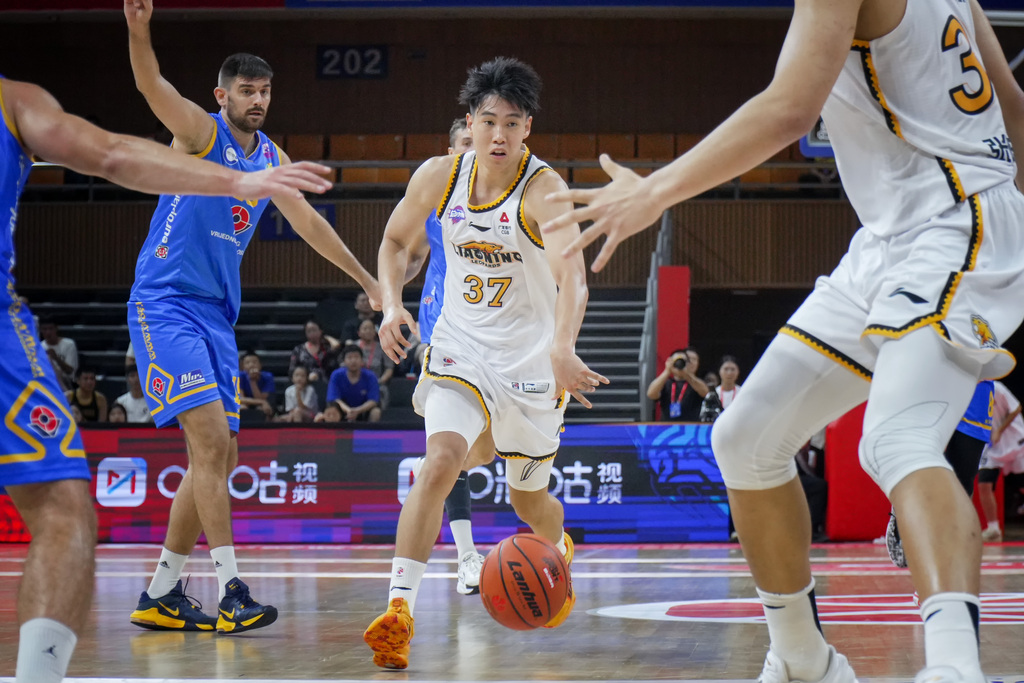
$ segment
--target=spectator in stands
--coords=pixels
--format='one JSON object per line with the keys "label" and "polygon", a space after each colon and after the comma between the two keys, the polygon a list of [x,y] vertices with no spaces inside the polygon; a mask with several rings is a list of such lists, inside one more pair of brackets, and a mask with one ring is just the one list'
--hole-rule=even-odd
{"label": "spectator in stands", "polygon": [[57,324],[50,316],[41,316],[39,323],[39,332],[42,341],[41,345],[46,352],[53,366],[59,380],[63,383],[65,390],[69,390],[73,386],[79,363],[77,345],[72,339],[60,336]]}
{"label": "spectator in stands", "polygon": [[342,408],[338,401],[330,401],[325,407],[324,411],[320,413],[315,417],[314,422],[338,423],[342,421],[344,416],[344,413]]}
{"label": "spectator in stands", "polygon": [[84,365],[78,371],[78,388],[67,391],[65,395],[70,405],[78,407],[82,415],[82,422],[106,422],[108,417],[108,400],[102,393],[95,390],[96,384],[96,372],[94,368]]}
{"label": "spectator in stands", "polygon": [[737,359],[734,356],[726,355],[722,358],[719,370],[720,382],[714,388],[721,404],[723,410],[729,407],[737,395],[741,385],[737,382],[740,372]]}
{"label": "spectator in stands", "polygon": [[695,349],[690,347],[675,351],[666,359],[663,372],[652,381],[647,390],[648,398],[659,402],[662,421],[698,421],[703,398],[708,394],[709,388],[696,374],[699,367],[699,354]]}
{"label": "spectator in stands", "polygon": [[276,412],[275,403],[275,385],[272,373],[262,370],[261,358],[252,350],[245,352],[241,362],[242,372],[239,378],[240,404],[242,409],[261,410],[267,418],[272,418]]}
{"label": "spectator in stands", "polygon": [[315,389],[308,383],[308,374],[305,367],[298,365],[291,373],[292,384],[285,391],[284,413],[276,417],[277,421],[286,422],[311,422],[318,413],[319,408],[317,395]]}
{"label": "spectator in stands", "polygon": [[365,319],[371,321],[378,326],[381,320],[381,316],[373,310],[368,297],[364,292],[359,292],[354,303],[354,308],[356,312],[356,316],[346,321],[342,329],[342,338],[346,344],[353,343],[358,339],[358,333],[359,327]]}
{"label": "spectator in stands", "polygon": [[362,321],[358,329],[358,339],[357,344],[364,353],[365,367],[377,376],[381,397],[381,407],[386,408],[388,404],[388,398],[387,387],[395,372],[396,364],[384,354],[379,339],[377,326],[371,320],[367,319]]}
{"label": "spectator in stands", "polygon": [[132,362],[125,367],[126,381],[128,391],[115,399],[114,405],[120,405],[126,413],[126,422],[135,423],[147,423],[152,424],[154,421],[152,417],[142,389],[137,367],[132,356]]}
{"label": "spectator in stands", "polygon": [[296,367],[302,366],[307,370],[309,382],[314,383],[327,380],[337,365],[337,351],[340,347],[339,341],[323,333],[321,325],[314,319],[309,319],[305,325],[305,331],[306,341],[293,349],[289,365],[289,377],[293,373]]}
{"label": "spectator in stands", "polygon": [[108,413],[108,423],[127,423],[127,413],[125,407],[121,404],[116,402],[110,406]]}
{"label": "spectator in stands", "polygon": [[359,346],[353,344],[345,347],[342,354],[343,366],[331,375],[327,392],[327,402],[338,401],[347,421],[379,421],[381,415],[379,386],[376,376],[364,367],[363,353]]}

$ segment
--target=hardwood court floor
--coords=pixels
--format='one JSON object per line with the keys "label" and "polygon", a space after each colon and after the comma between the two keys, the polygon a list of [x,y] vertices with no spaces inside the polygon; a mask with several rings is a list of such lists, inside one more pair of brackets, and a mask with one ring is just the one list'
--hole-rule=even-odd
{"label": "hardwood court floor", "polygon": [[[456,594],[454,549],[437,548],[419,595],[410,669],[393,673],[375,668],[361,636],[366,625],[385,607],[392,549],[378,546],[259,546],[239,548],[240,569],[256,600],[276,605],[282,614],[274,626],[236,636],[141,631],[127,619],[147,581],[160,549],[154,546],[103,546],[99,551],[94,608],[69,670],[71,679],[138,680],[394,680],[401,681],[734,680],[755,678],[760,670],[768,640],[747,568],[737,545],[639,546],[577,546],[573,577],[579,598],[573,615],[561,629],[518,632],[504,629],[489,618],[478,597]],[[821,617],[827,638],[849,657],[861,681],[909,681],[923,662],[922,631],[908,573],[890,566],[883,547],[869,544],[817,545],[813,551]],[[1024,680],[1024,543],[1009,543],[984,547],[982,661],[988,676],[1006,682]],[[13,676],[17,637],[14,597],[26,546],[0,546],[0,676]],[[205,549],[185,567],[192,577],[188,590],[214,612],[215,580]]]}

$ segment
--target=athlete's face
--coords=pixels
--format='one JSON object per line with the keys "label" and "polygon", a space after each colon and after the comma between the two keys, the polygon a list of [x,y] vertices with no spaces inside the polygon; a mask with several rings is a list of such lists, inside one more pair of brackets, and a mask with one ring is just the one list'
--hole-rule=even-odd
{"label": "athlete's face", "polygon": [[454,137],[450,142],[453,146],[448,148],[448,154],[461,154],[473,149],[473,138],[467,127],[463,127],[457,131]]}
{"label": "athlete's face", "polygon": [[511,163],[518,163],[520,148],[529,134],[533,119],[516,106],[497,96],[491,96],[483,101],[479,107],[469,116],[469,130],[480,162],[501,166]]}
{"label": "athlete's face", "polygon": [[271,82],[268,78],[249,79],[239,76],[233,80],[229,89],[216,88],[217,101],[225,111],[225,115],[231,124],[245,133],[251,134],[261,129],[264,123],[271,96]]}

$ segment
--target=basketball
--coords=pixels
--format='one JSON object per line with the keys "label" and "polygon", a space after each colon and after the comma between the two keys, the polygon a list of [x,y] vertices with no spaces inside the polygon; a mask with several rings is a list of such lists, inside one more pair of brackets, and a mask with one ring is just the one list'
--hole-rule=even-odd
{"label": "basketball", "polygon": [[543,626],[561,609],[567,597],[568,583],[568,569],[563,556],[551,542],[535,534],[516,534],[503,540],[488,553],[483,564],[480,579],[480,594],[488,613],[500,624],[513,630],[530,630]]}

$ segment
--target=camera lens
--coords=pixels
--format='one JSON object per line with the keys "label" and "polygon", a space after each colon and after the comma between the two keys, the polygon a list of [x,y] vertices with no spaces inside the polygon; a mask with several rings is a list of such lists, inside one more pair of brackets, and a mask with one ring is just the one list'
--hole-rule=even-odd
{"label": "camera lens", "polygon": [[686,360],[682,358],[679,358],[674,361],[673,366],[676,369],[684,369],[686,365]]}

